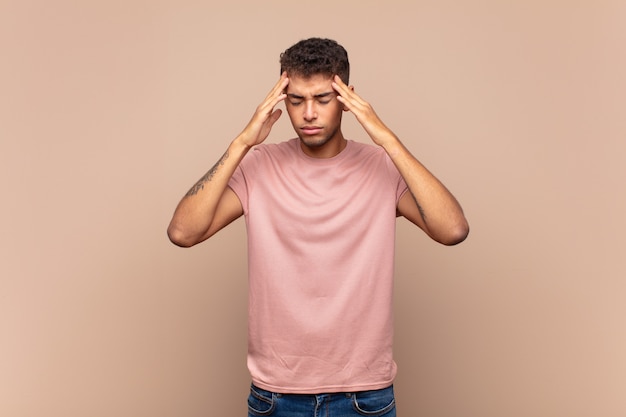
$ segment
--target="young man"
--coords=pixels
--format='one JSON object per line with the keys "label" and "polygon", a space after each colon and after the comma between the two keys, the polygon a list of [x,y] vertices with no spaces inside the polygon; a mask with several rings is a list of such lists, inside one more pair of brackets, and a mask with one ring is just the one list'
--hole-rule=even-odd
{"label": "young man", "polygon": [[[450,246],[465,240],[470,229],[460,206],[451,193],[417,160],[348,83],[349,65],[346,50],[333,40],[314,38],[298,42],[281,55],[281,77],[261,104],[244,130],[231,142],[223,157],[181,198],[167,232],[172,242],[184,248],[202,242],[237,218],[245,214],[248,236],[249,258],[249,337],[248,365],[252,378],[248,415],[309,416],[325,408],[332,415],[396,415],[392,385],[397,369],[392,357],[392,300],[395,224],[397,215],[405,217],[436,241]],[[278,144],[263,144],[282,112],[275,108],[283,100],[297,137]],[[352,112],[374,144],[367,144],[345,139],[341,129],[342,112]]]}

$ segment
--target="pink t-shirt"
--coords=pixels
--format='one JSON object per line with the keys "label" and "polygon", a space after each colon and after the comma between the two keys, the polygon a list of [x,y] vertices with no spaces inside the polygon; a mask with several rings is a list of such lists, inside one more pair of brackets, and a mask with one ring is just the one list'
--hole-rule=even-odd
{"label": "pink t-shirt", "polygon": [[247,227],[249,272],[249,335],[248,366],[254,384],[266,390],[284,393],[320,393],[379,389],[391,385],[396,373],[396,365],[392,356],[393,325],[392,320],[392,300],[396,211],[397,203],[408,187],[383,149],[372,145],[350,141],[341,153],[330,159],[312,158],[303,153],[298,138],[281,143],[258,145],[245,157],[228,183],[242,202]]}

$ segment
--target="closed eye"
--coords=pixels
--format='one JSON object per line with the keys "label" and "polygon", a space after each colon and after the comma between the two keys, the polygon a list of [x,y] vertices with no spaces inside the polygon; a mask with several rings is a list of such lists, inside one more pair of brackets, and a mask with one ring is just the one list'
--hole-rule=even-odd
{"label": "closed eye", "polygon": [[[315,100],[319,103],[323,105],[328,104],[332,101],[332,99],[336,97],[336,92],[325,92],[323,93],[317,94],[313,96]],[[304,101],[304,97],[292,93],[288,93],[288,99],[289,103],[293,106],[298,106]]]}
{"label": "closed eye", "polygon": [[326,92],[319,94],[315,95],[315,97],[319,103],[323,104],[327,104],[331,102],[333,98],[337,97],[335,92]]}
{"label": "closed eye", "polygon": [[302,96],[290,93],[289,95],[288,93],[288,100],[290,104],[296,106],[300,104],[301,104],[304,99]]}

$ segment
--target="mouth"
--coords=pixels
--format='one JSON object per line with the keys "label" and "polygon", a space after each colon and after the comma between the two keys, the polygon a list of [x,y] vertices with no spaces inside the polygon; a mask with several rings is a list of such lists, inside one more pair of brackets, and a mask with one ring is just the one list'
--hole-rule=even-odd
{"label": "mouth", "polygon": [[316,126],[304,126],[300,129],[304,135],[315,135],[321,132],[322,131],[322,127]]}

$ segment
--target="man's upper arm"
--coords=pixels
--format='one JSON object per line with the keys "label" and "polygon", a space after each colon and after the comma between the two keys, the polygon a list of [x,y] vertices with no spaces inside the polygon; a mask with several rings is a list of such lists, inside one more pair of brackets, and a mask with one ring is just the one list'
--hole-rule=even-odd
{"label": "man's upper arm", "polygon": [[218,203],[213,220],[203,239],[204,241],[238,218],[243,214],[243,207],[239,198],[235,192],[230,187],[226,187]]}
{"label": "man's upper arm", "polygon": [[424,220],[422,216],[421,210],[412,194],[410,190],[406,190],[398,202],[397,208],[398,214],[406,218],[413,223],[419,227],[426,232],[425,224]]}

